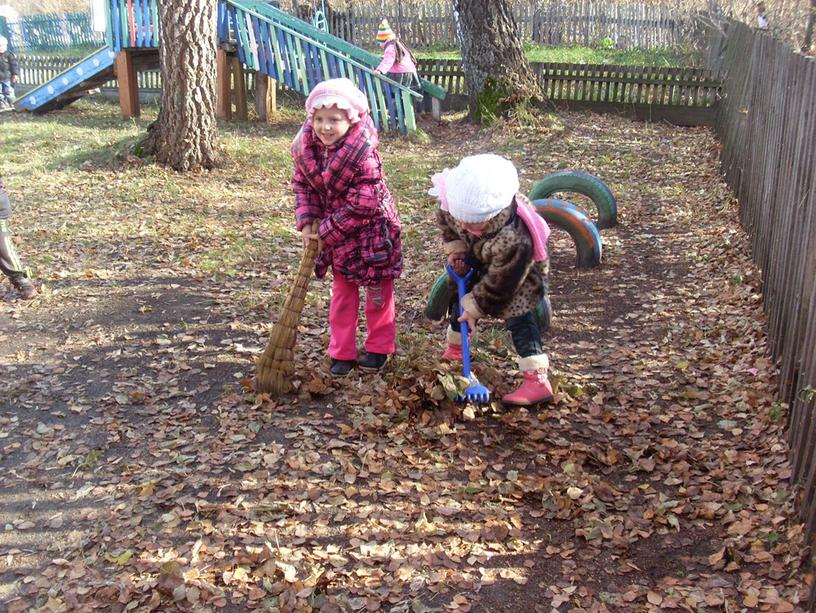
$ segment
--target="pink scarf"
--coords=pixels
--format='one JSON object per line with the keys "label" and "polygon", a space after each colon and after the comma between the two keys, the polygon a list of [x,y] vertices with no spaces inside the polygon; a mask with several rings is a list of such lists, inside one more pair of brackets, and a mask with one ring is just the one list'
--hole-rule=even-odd
{"label": "pink scarf", "polygon": [[[547,244],[550,233],[549,227],[545,220],[539,215],[530,201],[523,196],[516,198],[517,208],[517,213],[527,227],[532,239],[535,261],[540,262],[548,259]],[[433,187],[428,191],[429,195],[439,198],[441,208],[447,212],[448,206],[446,195],[446,181],[450,169],[446,169],[432,176]]]}
{"label": "pink scarf", "polygon": [[538,262],[546,260],[548,256],[546,245],[550,234],[550,229],[544,218],[540,216],[531,203],[525,197],[516,197],[517,211],[519,216],[525,223],[532,238],[534,253],[534,259]]}

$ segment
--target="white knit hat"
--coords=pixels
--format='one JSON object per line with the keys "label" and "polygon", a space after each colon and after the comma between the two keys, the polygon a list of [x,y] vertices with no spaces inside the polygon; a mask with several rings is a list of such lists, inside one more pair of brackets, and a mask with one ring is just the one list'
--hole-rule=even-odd
{"label": "white knit hat", "polygon": [[445,185],[445,194],[449,213],[459,221],[467,223],[477,223],[487,221],[497,215],[501,210],[510,205],[519,188],[518,173],[512,162],[496,154],[480,154],[463,158],[457,166],[447,174]]}

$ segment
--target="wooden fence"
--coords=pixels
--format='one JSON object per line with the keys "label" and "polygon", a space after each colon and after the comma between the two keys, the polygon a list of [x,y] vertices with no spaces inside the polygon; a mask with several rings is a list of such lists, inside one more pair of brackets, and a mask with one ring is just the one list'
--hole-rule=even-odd
{"label": "wooden fence", "polygon": [[[568,46],[573,45],[596,46],[604,41],[619,48],[642,48],[646,49],[688,45],[695,27],[695,14],[690,11],[679,11],[671,5],[645,2],[622,5],[615,2],[603,0],[555,0],[545,3],[534,0],[511,0],[510,4],[522,38],[546,45]],[[383,0],[382,5],[351,3],[346,11],[330,11],[328,17],[330,32],[359,46],[372,48],[379,21],[385,16],[401,37],[411,46],[417,49],[445,46],[458,47],[456,19],[452,2]],[[295,1],[282,3],[282,8],[306,20],[312,17],[312,7]]]}
{"label": "wooden fence", "polygon": [[[593,64],[533,63],[531,66],[549,100],[558,106],[576,109],[589,108],[598,111],[614,110],[623,107],[649,107],[649,118],[655,120],[664,119],[682,125],[707,125],[713,122],[715,105],[720,95],[720,84],[706,69],[621,66]],[[443,110],[460,110],[467,107],[467,90],[460,60],[418,60],[419,75],[449,92],[443,103]],[[46,82],[76,62],[80,58],[56,58],[29,56],[20,56],[21,84],[35,86]],[[159,92],[161,85],[160,72],[155,70],[137,72],[140,90],[149,93]],[[116,88],[118,83],[114,80],[102,85],[103,89]],[[249,90],[255,88],[251,71],[247,76]]]}
{"label": "wooden fence", "polygon": [[[754,261],[762,273],[764,305],[769,318],[770,351],[780,366],[780,399],[790,404],[787,420],[794,483],[798,486],[798,507],[811,539],[816,533],[816,330],[816,156],[816,58],[802,56],[777,39],[731,20],[711,36],[720,38],[721,61],[717,58],[725,78],[723,85],[725,95],[717,114],[716,127],[722,146],[722,166],[728,181],[739,198],[741,221],[751,237]],[[816,590],[811,605],[816,605]]]}
{"label": "wooden fence", "polygon": [[[52,79],[81,60],[81,57],[56,57],[25,55],[20,55],[18,61],[20,76],[20,84],[27,86],[38,86]],[[140,89],[153,93],[160,91],[161,87],[160,70],[147,70],[136,73]],[[102,89],[118,89],[118,83],[115,79],[103,84]]]}
{"label": "wooden fence", "polygon": [[[595,46],[604,43],[620,48],[637,48],[648,49],[687,45],[695,39],[695,14],[690,11],[680,11],[671,5],[648,2],[621,4],[607,0],[555,0],[545,3],[534,0],[511,0],[510,5],[523,39],[551,46]],[[375,46],[374,39],[380,19],[387,17],[400,35],[410,46],[419,49],[442,46],[457,47],[457,26],[453,3],[424,0],[384,0],[381,5],[349,3],[346,11],[329,10],[328,18],[330,32],[364,49]],[[104,34],[91,30],[89,13],[69,13],[20,17],[18,22],[7,24],[13,50],[49,50],[81,45],[104,44]],[[282,3],[282,8],[308,21],[313,17],[313,5],[295,1]]]}
{"label": "wooden fence", "polygon": [[93,31],[89,13],[85,12],[73,12],[75,13],[26,15],[12,21],[0,15],[0,33],[7,37],[9,41],[9,48],[15,52],[27,50],[54,50],[80,46],[104,45],[104,33]]}
{"label": "wooden fence", "polygon": [[[697,107],[711,107],[718,97],[720,84],[707,69],[623,66],[599,64],[542,63],[536,62],[530,64],[549,100],[556,101],[598,102],[667,105]],[[424,78],[446,89],[450,96],[463,96],[467,94],[461,60],[442,60],[420,59],[418,63],[418,71]]]}

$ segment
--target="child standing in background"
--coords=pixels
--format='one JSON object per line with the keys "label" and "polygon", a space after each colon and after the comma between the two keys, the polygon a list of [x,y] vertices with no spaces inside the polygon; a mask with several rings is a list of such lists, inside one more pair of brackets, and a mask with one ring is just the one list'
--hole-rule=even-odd
{"label": "child standing in background", "polygon": [[14,86],[17,82],[19,77],[18,65],[16,57],[8,48],[8,41],[4,36],[0,35],[0,110],[14,110],[15,95]]}
{"label": "child standing in background", "polygon": [[38,292],[34,284],[29,277],[18,257],[11,239],[11,234],[8,224],[8,220],[11,215],[11,206],[1,175],[0,178],[0,270],[8,277],[12,284],[18,291],[23,299],[30,300],[37,296]]}
{"label": "child standing in background", "polygon": [[[386,184],[378,151],[379,141],[365,95],[348,79],[340,78],[320,82],[306,99],[307,118],[293,142],[294,177],[292,184],[295,196],[296,227],[302,233],[304,245],[310,240],[319,240],[319,248],[315,266],[315,274],[322,278],[330,267],[333,275],[329,317],[331,370],[332,376],[346,376],[357,365],[363,369],[380,370],[395,350],[396,335],[394,281],[402,272],[401,226],[395,203]],[[367,332],[364,355],[358,361],[356,342],[361,285],[366,289],[365,312]],[[311,228],[314,222],[318,223],[316,234]]]}
{"label": "child standing in background", "polygon": [[374,71],[383,74],[403,85],[409,87],[418,87],[420,83],[417,72],[416,61],[409,48],[397,38],[386,19],[383,19],[379,25],[376,41],[383,47],[383,59]]}
{"label": "child standing in background", "polygon": [[766,14],[766,10],[765,6],[763,2],[759,2],[756,6],[757,14],[757,28],[763,30],[769,30],[769,22]]}
{"label": "child standing in background", "polygon": [[507,404],[528,405],[549,401],[554,396],[548,377],[549,359],[544,351],[535,308],[547,296],[549,261],[546,246],[550,229],[527,199],[519,193],[518,173],[510,161],[494,153],[464,157],[456,168],[434,175],[430,194],[439,198],[441,205],[437,212],[437,222],[442,232],[443,246],[448,262],[460,277],[473,267],[476,272],[461,303],[464,312],[460,317],[458,292],[454,291],[449,308],[450,322],[447,335],[448,345],[442,357],[446,359],[462,359],[460,324],[467,321],[469,331],[475,331],[478,320],[486,316],[503,319],[519,357],[518,365],[524,377],[519,388],[501,399]]}

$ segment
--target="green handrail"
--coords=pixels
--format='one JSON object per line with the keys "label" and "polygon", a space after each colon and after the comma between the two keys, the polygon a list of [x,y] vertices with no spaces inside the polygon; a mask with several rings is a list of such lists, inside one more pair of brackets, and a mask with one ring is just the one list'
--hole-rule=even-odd
{"label": "green handrail", "polygon": [[[324,43],[330,48],[346,54],[364,65],[374,67],[379,64],[380,58],[374,54],[351,44],[343,39],[329,33],[323,32],[303,21],[269,5],[257,0],[228,0],[228,3],[243,9],[247,7],[268,18],[295,29],[306,34],[308,38]],[[446,97],[447,93],[445,89],[426,80],[420,79],[423,91],[435,98],[442,100]]]}
{"label": "green handrail", "polygon": [[[249,69],[257,70],[261,69],[257,46],[250,43],[252,25],[248,22],[253,21],[265,22],[273,33],[270,37],[272,43],[277,43],[279,33],[286,39],[287,65],[298,67],[295,88],[307,94],[311,87],[309,73],[305,65],[304,45],[308,45],[319,52],[321,62],[326,67],[326,56],[334,57],[341,75],[357,80],[356,72],[361,73],[358,86],[367,94],[377,126],[381,124],[386,128],[390,124],[399,129],[409,131],[417,129],[412,106],[411,98],[421,99],[422,95],[382,74],[374,72],[374,68],[365,65],[320,41],[312,40],[308,33],[304,33],[234,0],[225,0],[231,8],[234,21],[232,20],[233,33],[239,46],[243,51],[243,61]],[[399,95],[393,109],[388,109],[382,90],[384,84],[390,85]],[[277,71],[280,75],[280,67],[276,63]]]}
{"label": "green handrail", "polygon": [[[319,41],[311,40],[311,34],[305,34],[282,23],[275,23],[274,26],[295,37],[299,40],[305,41],[310,44],[332,55],[372,76],[379,79],[416,98],[422,98],[420,94],[382,74],[374,72],[374,68],[363,64],[351,57],[345,57],[337,50]],[[240,10],[263,20],[269,21],[270,17],[244,6],[239,2],[235,0],[227,0],[228,4],[232,4],[239,8]],[[257,66],[247,66],[251,69],[257,69]],[[296,27],[300,27],[300,24],[295,24]],[[302,59],[302,52],[299,58],[297,59]]]}

